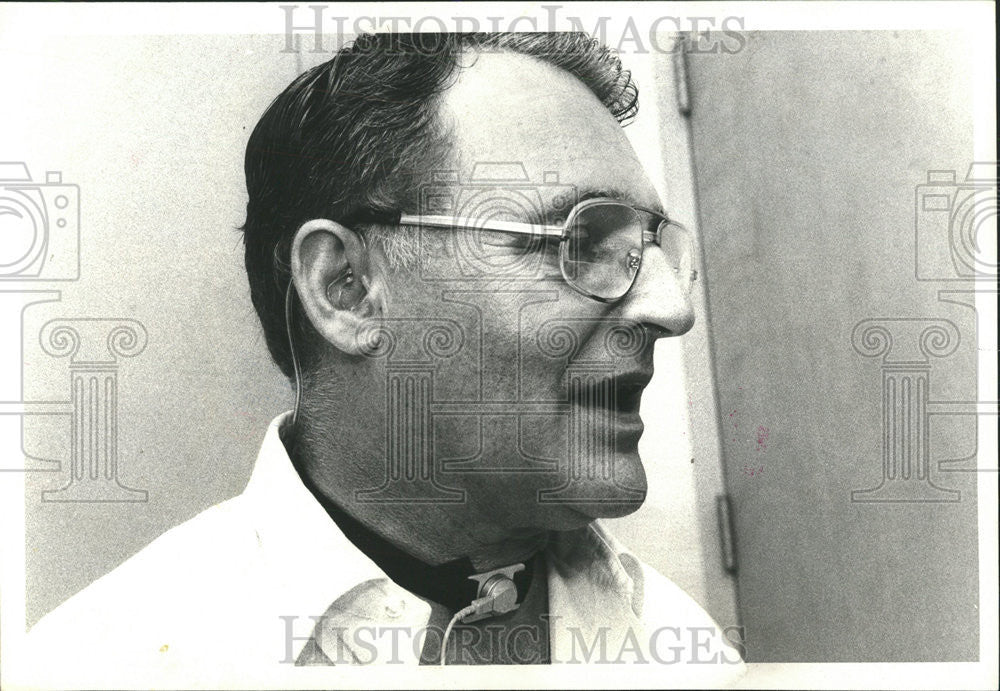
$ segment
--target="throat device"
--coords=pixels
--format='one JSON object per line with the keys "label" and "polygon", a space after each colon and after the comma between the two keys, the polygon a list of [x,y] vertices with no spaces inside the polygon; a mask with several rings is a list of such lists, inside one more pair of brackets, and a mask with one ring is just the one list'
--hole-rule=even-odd
{"label": "throat device", "polygon": [[468,578],[477,584],[477,596],[469,606],[461,611],[463,612],[471,608],[473,611],[459,620],[466,622],[473,622],[512,611],[518,608],[518,590],[514,580],[515,574],[525,569],[524,564],[516,564],[487,572],[470,576]]}
{"label": "throat device", "polygon": [[476,584],[476,595],[471,604],[460,610],[454,615],[444,632],[441,645],[440,665],[444,667],[448,639],[455,624],[459,622],[474,622],[514,611],[519,607],[518,587],[514,580],[516,574],[525,570],[523,562],[479,574],[474,574],[468,578]]}

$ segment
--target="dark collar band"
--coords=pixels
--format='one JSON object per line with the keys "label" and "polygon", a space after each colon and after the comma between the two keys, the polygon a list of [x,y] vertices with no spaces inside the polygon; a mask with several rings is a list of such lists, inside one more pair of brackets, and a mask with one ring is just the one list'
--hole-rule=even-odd
{"label": "dark collar band", "polygon": [[[361,551],[374,561],[395,583],[418,596],[430,600],[455,612],[469,605],[478,594],[478,583],[469,578],[477,573],[469,559],[463,558],[435,566],[430,565],[413,556],[366,527],[320,493],[308,480],[304,473],[299,473],[305,484],[348,539]],[[522,603],[533,580],[535,557],[524,562],[525,568],[513,577],[518,592],[517,602]]]}

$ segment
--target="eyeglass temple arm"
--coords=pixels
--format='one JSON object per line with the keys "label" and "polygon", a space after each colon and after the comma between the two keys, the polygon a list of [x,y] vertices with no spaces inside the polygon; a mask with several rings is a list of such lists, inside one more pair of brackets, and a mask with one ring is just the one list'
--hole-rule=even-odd
{"label": "eyeglass temple arm", "polygon": [[436,216],[428,216],[401,214],[399,221],[399,225],[416,226],[433,229],[444,229],[465,228],[503,232],[526,235],[561,237],[564,230],[562,226],[540,225],[516,222],[500,221],[493,221],[483,222],[477,219],[462,217]]}
{"label": "eyeglass temple arm", "polygon": [[[561,226],[539,225],[518,222],[496,221],[483,222],[478,220],[465,217],[401,214],[398,221],[400,225],[424,227],[430,229],[443,229],[470,228],[526,235],[541,235],[555,237],[562,237],[565,229]],[[634,207],[639,210],[644,211],[660,218],[666,222],[684,228],[681,224],[654,210],[642,207]],[[658,232],[643,230],[643,241],[649,243],[659,243]]]}

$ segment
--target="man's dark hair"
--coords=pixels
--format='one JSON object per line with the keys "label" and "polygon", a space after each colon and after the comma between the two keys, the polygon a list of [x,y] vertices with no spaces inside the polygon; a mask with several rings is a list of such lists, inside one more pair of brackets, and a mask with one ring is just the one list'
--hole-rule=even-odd
{"label": "man's dark hair", "polygon": [[[458,69],[483,52],[505,51],[531,56],[565,70],[586,85],[624,126],[637,113],[637,88],[615,54],[584,33],[477,33],[473,34],[363,34],[328,61],[301,74],[268,107],[250,137],[245,158],[246,181],[249,198],[244,232],[245,260],[252,301],[259,316],[270,353],[286,377],[293,377],[284,313],[285,294],[290,279],[289,254],[293,235],[304,222],[314,218],[329,218],[348,225],[389,212],[414,209],[418,187],[445,156],[448,142],[436,119],[437,96],[451,85]],[[295,339],[311,347],[317,337],[307,319],[296,319]],[[312,347],[303,348],[303,368],[309,371]]]}

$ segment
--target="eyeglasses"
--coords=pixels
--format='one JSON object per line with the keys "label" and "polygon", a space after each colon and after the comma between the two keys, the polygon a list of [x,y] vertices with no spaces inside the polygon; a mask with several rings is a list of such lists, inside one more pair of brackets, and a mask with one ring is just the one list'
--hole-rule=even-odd
{"label": "eyeglasses", "polygon": [[[675,273],[682,291],[686,294],[697,277],[693,256],[693,238],[688,230],[659,212],[609,198],[596,198],[583,201],[573,207],[562,225],[537,225],[525,223],[442,216],[401,215],[398,224],[433,229],[486,230],[512,234],[558,238],[560,245],[560,271],[567,284],[583,295],[602,302],[611,303],[621,300],[632,288],[641,266],[646,243],[656,244],[664,253]],[[656,231],[648,231],[640,212],[659,218]]]}

